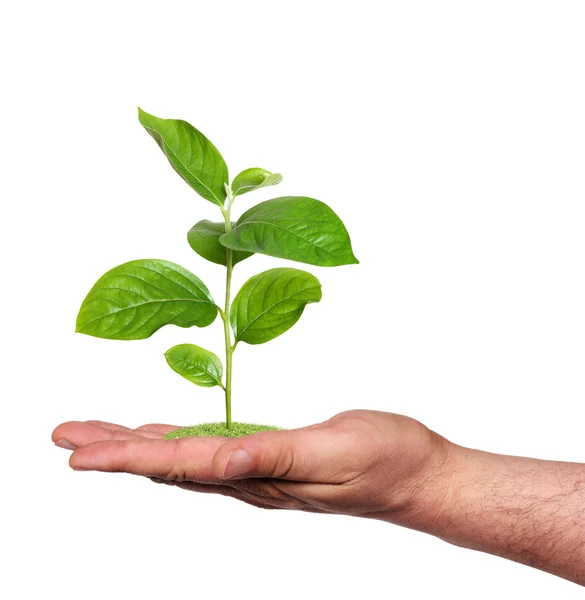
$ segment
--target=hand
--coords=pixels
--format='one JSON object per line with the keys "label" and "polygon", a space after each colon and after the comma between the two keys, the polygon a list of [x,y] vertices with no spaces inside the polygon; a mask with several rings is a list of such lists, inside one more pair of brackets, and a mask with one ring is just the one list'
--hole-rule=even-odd
{"label": "hand", "polygon": [[60,446],[73,450],[69,463],[74,469],[132,473],[188,490],[230,496],[259,507],[292,509],[324,513],[336,513],[381,519],[432,534],[457,545],[480,550],[536,567],[585,585],[585,465],[492,454],[454,445],[411,418],[388,413],[362,410],[344,412],[321,424],[295,430],[266,432],[234,439],[207,437],[164,440],[163,435],[176,428],[169,425],[146,425],[134,430],[98,421],[64,423],[53,431],[53,440]]}
{"label": "hand", "polygon": [[69,460],[73,469],[132,473],[150,478],[154,481],[197,492],[216,493],[233,497],[258,507],[304,510],[314,512],[346,514],[400,522],[407,514],[424,482],[430,482],[446,457],[448,442],[413,419],[389,413],[357,410],[342,413],[323,423],[290,431],[265,432],[239,438],[222,438],[206,437],[163,440],[163,435],[177,427],[166,425],[146,425],[134,430],[117,425],[96,421],[64,423],[55,429],[52,438],[60,446],[75,450]]}

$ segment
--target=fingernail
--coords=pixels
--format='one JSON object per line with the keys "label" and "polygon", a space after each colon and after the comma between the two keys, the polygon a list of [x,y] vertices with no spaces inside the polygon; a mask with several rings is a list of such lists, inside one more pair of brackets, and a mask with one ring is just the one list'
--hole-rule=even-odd
{"label": "fingernail", "polygon": [[228,457],[222,478],[225,479],[231,479],[243,475],[249,471],[252,465],[252,458],[248,452],[243,449],[235,449]]}
{"label": "fingernail", "polygon": [[63,438],[60,438],[55,444],[56,446],[69,450],[75,450],[78,448],[70,443],[70,442]]}
{"label": "fingernail", "polygon": [[74,467],[73,470],[75,471],[79,471],[79,472],[83,471],[87,471],[90,469],[87,469],[79,467]]}

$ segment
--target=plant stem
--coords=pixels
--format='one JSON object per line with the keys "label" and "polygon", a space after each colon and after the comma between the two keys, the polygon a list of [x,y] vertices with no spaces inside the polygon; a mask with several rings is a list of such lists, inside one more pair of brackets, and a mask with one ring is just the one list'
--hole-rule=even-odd
{"label": "plant stem", "polygon": [[[230,249],[226,249],[226,268],[227,272],[226,277],[225,305],[224,312],[222,316],[224,323],[225,348],[226,364],[225,402],[226,416],[226,428],[231,429],[231,398],[232,376],[232,356],[234,347],[232,345],[230,327],[230,302],[231,282],[233,266],[233,251]],[[227,208],[222,211],[225,219],[225,228],[227,234],[231,231],[231,226],[230,213],[232,198],[228,197]]]}

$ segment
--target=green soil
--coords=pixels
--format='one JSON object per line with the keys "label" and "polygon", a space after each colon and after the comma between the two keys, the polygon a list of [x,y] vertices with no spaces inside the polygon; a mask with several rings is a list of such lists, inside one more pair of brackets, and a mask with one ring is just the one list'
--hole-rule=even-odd
{"label": "green soil", "polygon": [[224,422],[219,423],[209,423],[201,424],[190,427],[181,428],[170,432],[164,436],[164,439],[171,439],[184,437],[207,436],[239,437],[265,431],[281,430],[281,428],[267,425],[262,425],[233,422],[230,429],[227,428]]}

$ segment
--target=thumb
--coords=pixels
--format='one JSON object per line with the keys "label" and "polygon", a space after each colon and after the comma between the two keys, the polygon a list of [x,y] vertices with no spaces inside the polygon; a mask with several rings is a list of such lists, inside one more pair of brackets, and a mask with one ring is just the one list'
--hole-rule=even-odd
{"label": "thumb", "polygon": [[276,478],[299,481],[318,481],[324,460],[324,448],[328,446],[315,430],[299,429],[298,430],[265,432],[228,440],[217,450],[213,459],[213,472],[220,480],[254,478]]}

